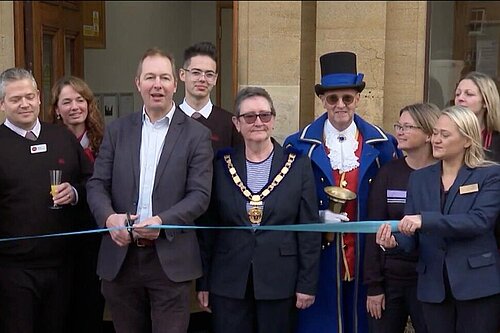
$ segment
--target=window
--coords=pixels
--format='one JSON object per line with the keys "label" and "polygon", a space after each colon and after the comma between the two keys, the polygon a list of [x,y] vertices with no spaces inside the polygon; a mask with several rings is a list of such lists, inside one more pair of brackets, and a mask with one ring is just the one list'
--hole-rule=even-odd
{"label": "window", "polygon": [[500,2],[496,1],[429,1],[430,11],[430,23],[429,60],[427,92],[427,100],[442,108],[453,103],[455,87],[462,77],[471,71],[480,71],[492,77],[495,81],[499,82],[500,76],[499,46],[500,40]]}

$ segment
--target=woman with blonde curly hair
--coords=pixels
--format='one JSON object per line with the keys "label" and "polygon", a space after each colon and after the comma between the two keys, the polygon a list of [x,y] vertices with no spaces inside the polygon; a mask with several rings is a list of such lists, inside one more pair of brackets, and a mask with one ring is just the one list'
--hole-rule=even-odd
{"label": "woman with blonde curly hair", "polygon": [[[85,81],[77,77],[69,76],[58,80],[52,88],[52,97],[50,111],[53,123],[58,123],[65,126],[76,136],[89,160],[93,163],[99,151],[99,147],[103,139],[104,125],[103,119],[97,105],[97,101],[93,93]],[[101,239],[101,234],[88,234],[75,237],[73,241],[73,260],[74,268],[71,293],[70,315],[68,324],[71,332],[81,333],[88,332],[102,332],[104,300],[100,292],[100,282],[96,273],[97,257]],[[74,222],[76,230],[96,229],[96,224],[87,206],[79,204],[76,209],[80,209],[79,220]],[[85,202],[85,197],[80,197],[79,202]]]}
{"label": "woman with blonde curly hair", "polygon": [[93,93],[85,81],[77,77],[71,76],[62,78],[56,82],[52,89],[52,100],[50,108],[50,114],[52,117],[52,122],[64,124],[77,137],[90,160],[94,162],[96,156],[103,138],[104,128],[104,123],[100,112],[97,105],[97,101]]}

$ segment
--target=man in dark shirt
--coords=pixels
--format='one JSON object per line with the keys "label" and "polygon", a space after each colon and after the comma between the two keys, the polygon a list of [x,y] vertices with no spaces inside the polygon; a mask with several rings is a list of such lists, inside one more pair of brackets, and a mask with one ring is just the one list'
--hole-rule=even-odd
{"label": "man in dark shirt", "polygon": [[[92,172],[92,167],[85,156],[82,148],[72,133],[64,127],[38,121],[40,97],[36,82],[31,73],[22,68],[9,68],[0,75],[0,110],[5,113],[6,120],[0,127],[0,153],[2,160],[0,167],[0,238],[57,233],[73,230],[75,226],[74,222],[79,210],[85,201],[85,182]],[[71,264],[69,254],[69,237],[32,239],[0,243],[0,333],[41,332],[59,333],[68,332],[65,327],[71,284]],[[56,186],[51,196],[50,170],[62,170],[61,184]],[[49,209],[56,204],[60,209]]]}
{"label": "man in dark shirt", "polygon": [[228,111],[213,105],[210,98],[210,94],[217,82],[218,75],[217,70],[217,54],[215,46],[209,42],[201,42],[191,46],[185,50],[183,67],[179,71],[180,80],[185,83],[185,99],[179,106],[185,114],[197,120],[210,129],[212,133],[211,137],[214,153],[221,148],[229,147],[233,147],[242,141],[240,135],[236,130],[231,119],[233,114]]}

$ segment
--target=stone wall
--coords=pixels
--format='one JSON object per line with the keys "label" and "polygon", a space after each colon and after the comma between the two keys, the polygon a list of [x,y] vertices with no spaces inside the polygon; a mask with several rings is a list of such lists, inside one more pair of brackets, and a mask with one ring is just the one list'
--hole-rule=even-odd
{"label": "stone wall", "polygon": [[240,89],[247,86],[261,86],[269,92],[274,102],[277,114],[274,136],[280,142],[290,133],[299,127],[300,80],[301,50],[301,1],[242,1],[237,4],[239,9],[238,26],[238,81]]}
{"label": "stone wall", "polygon": [[366,119],[392,132],[392,125],[398,118],[399,110],[405,105],[423,100],[425,63],[426,2],[412,1],[393,1],[356,2],[346,1],[268,2],[240,1],[238,16],[238,63],[238,81],[240,88],[249,85],[257,85],[266,88],[272,96],[278,113],[274,136],[279,140],[302,127],[324,112],[319,99],[314,96],[314,84],[320,82],[319,57],[325,53],[335,51],[354,51],[358,57],[358,71],[365,74],[366,86],[357,112]]}

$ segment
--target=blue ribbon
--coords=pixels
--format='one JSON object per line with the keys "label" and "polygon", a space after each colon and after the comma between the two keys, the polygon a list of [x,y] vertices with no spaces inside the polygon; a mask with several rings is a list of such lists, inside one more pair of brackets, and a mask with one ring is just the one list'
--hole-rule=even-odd
{"label": "blue ribbon", "polygon": [[[154,229],[207,229],[222,230],[229,229],[252,230],[285,231],[325,232],[356,233],[376,233],[381,224],[389,223],[393,232],[397,231],[398,220],[391,220],[387,221],[370,221],[348,222],[326,223],[303,224],[283,225],[269,225],[247,226],[198,226],[176,225],[153,225],[147,227]],[[110,231],[126,229],[128,227],[124,226],[122,227],[106,228],[69,232],[46,234],[5,238],[0,238],[0,242],[27,240],[33,239],[48,238],[88,234],[108,232]]]}

